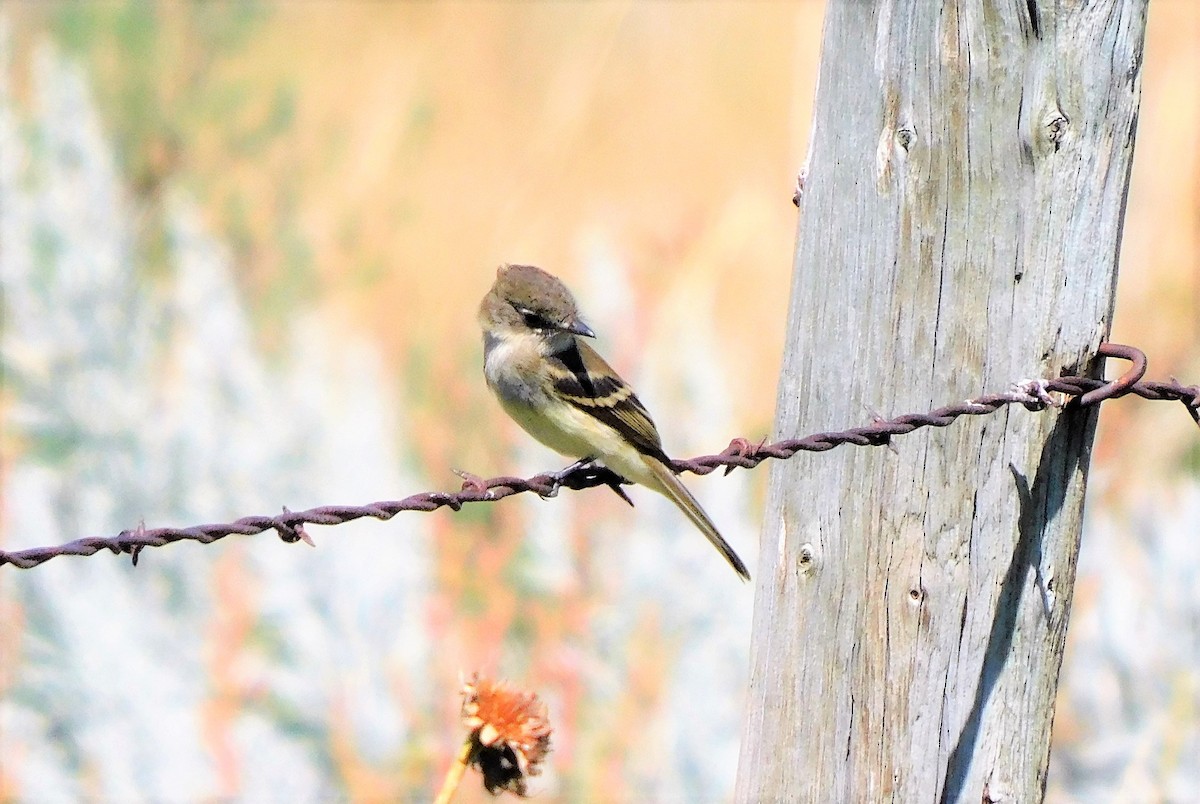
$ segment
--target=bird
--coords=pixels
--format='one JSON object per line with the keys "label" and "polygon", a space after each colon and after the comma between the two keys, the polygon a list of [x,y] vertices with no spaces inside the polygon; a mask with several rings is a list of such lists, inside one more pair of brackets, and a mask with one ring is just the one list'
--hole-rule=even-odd
{"label": "bird", "polygon": [[481,303],[478,314],[484,345],[484,372],[487,384],[507,414],[523,429],[547,447],[583,463],[597,461],[626,480],[646,487],[669,498],[715,547],[743,580],[751,579],[746,566],[674,471],[670,457],[665,453],[657,427],[633,390],[585,340],[597,337],[583,321],[574,297],[561,279],[532,265],[506,264],[499,267],[495,281]]}

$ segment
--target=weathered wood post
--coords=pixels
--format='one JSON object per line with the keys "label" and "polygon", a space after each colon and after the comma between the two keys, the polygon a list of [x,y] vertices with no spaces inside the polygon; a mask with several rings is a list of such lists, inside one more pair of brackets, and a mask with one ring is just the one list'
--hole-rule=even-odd
{"label": "weathered wood post", "polygon": [[[827,13],[810,161],[802,192],[787,345],[779,390],[775,437],[834,429],[1009,388],[1015,380],[1095,369],[1094,350],[1108,332],[1139,98],[1146,0],[878,0],[831,0]],[[737,800],[821,802],[1037,801],[1044,794],[1054,700],[1072,595],[1095,410],[1033,413],[1011,406],[998,414],[896,439],[895,451],[847,447],[774,464],[758,571],[749,702],[737,785]]]}

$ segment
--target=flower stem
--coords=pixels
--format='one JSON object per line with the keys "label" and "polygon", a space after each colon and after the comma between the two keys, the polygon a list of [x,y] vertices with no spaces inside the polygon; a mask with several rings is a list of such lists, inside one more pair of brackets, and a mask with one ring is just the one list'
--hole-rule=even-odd
{"label": "flower stem", "polygon": [[433,804],[450,804],[467,767],[473,744],[472,736],[468,735],[458,755],[446,774],[441,789]]}

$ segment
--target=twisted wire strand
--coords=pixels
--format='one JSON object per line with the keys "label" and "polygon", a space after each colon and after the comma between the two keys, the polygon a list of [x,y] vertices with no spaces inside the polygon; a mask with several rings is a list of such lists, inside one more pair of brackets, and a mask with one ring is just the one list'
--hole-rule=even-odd
{"label": "twisted wire strand", "polygon": [[[533,492],[544,498],[555,496],[560,488],[579,490],[607,485],[629,503],[620,485],[627,481],[600,465],[578,463],[558,472],[541,473],[528,478],[505,476],[483,479],[462,471],[463,487],[457,492],[429,491],[394,500],[361,505],[330,505],[294,512],[285,508],[279,516],[247,516],[230,522],[179,528],[145,528],[144,524],[111,537],[86,537],[55,546],[0,552],[0,564],[28,570],[58,556],[89,556],[104,550],[132,555],[135,566],[141,549],[189,540],[207,544],[232,535],[253,535],[272,530],[285,542],[312,541],[303,527],[308,524],[332,526],[366,517],[387,520],[404,511],[434,511],[445,506],[456,511],[467,503],[494,502],[517,494]],[[1182,401],[1194,421],[1200,426],[1200,385],[1184,386],[1174,379],[1168,382],[1140,381],[1145,369],[1145,356],[1133,347],[1102,343],[1097,354],[1131,360],[1135,366],[1118,380],[1108,381],[1075,376],[1020,382],[1010,392],[987,395],[921,413],[907,414],[842,431],[818,433],[768,444],[736,437],[723,452],[672,462],[675,471],[706,475],[722,467],[726,474],[736,468],[751,469],[768,459],[786,460],[803,451],[824,452],[846,444],[869,447],[888,445],[893,437],[907,434],[924,427],[946,427],[962,416],[985,416],[1015,403],[1035,412],[1051,407],[1080,408],[1132,393],[1148,400]],[[1054,399],[1052,392],[1064,395],[1068,401]]]}

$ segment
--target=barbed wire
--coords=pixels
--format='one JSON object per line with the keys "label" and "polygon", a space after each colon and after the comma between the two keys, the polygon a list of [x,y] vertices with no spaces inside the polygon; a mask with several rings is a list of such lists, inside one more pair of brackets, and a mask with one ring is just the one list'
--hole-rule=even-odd
{"label": "barbed wire", "polygon": [[[768,459],[786,460],[801,452],[823,452],[848,443],[857,446],[887,446],[893,438],[926,427],[945,427],[961,417],[987,415],[1016,403],[1034,412],[1051,408],[1081,408],[1130,394],[1151,400],[1182,401],[1194,421],[1200,426],[1200,385],[1184,386],[1177,381],[1140,381],[1146,370],[1146,355],[1132,346],[1102,343],[1097,355],[1131,360],[1132,368],[1114,382],[1077,376],[1019,381],[1010,392],[986,395],[921,413],[907,414],[836,432],[825,432],[769,444],[736,437],[721,453],[672,462],[675,471],[706,475],[722,467],[727,474],[736,468],[751,469]],[[232,535],[253,535],[272,530],[285,542],[313,542],[303,527],[308,524],[333,526],[366,517],[387,520],[404,511],[433,511],[446,506],[456,512],[467,503],[493,502],[518,494],[530,492],[553,498],[561,488],[579,490],[606,485],[632,505],[621,487],[627,481],[601,465],[579,462],[558,472],[542,473],[526,478],[503,476],[483,479],[466,472],[457,472],[464,481],[458,492],[433,491],[414,494],[400,500],[376,502],[366,505],[325,506],[294,512],[284,508],[281,515],[244,517],[232,522],[180,528],[135,528],[111,537],[87,537],[55,546],[0,552],[0,564],[29,569],[61,555],[89,556],[104,550],[132,555],[135,566],[141,550],[185,540],[207,544]],[[1054,392],[1066,399],[1054,399]]]}

